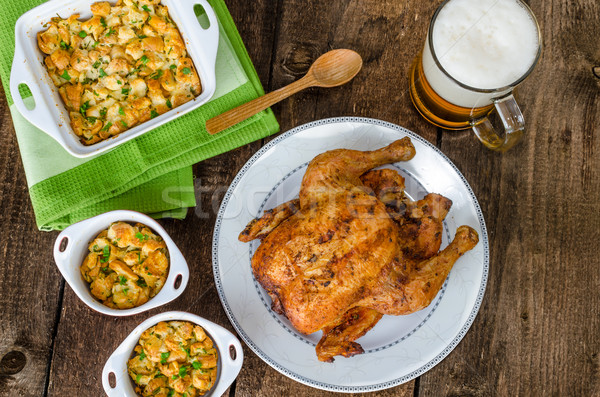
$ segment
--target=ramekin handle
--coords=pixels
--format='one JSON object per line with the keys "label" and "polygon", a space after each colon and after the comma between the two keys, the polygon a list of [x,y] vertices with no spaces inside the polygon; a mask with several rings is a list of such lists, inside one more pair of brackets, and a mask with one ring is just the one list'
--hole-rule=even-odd
{"label": "ramekin handle", "polygon": [[[123,397],[128,394],[124,394],[123,387],[119,385],[119,382],[126,382],[129,380],[119,376],[119,372],[122,372],[122,368],[121,370],[116,369],[118,362],[123,359],[122,354],[119,354],[119,348],[109,357],[103,369],[102,374],[102,384],[106,394],[110,397]],[[115,380],[115,387],[113,388],[110,384],[110,373],[114,374]]]}
{"label": "ramekin handle", "polygon": [[228,388],[238,375],[242,367],[244,356],[241,344],[234,334],[233,334],[224,328],[219,326],[217,334],[212,334],[218,346],[222,346],[225,352],[221,354],[222,368],[223,370],[220,378],[218,387],[213,392],[214,396],[221,395]]}

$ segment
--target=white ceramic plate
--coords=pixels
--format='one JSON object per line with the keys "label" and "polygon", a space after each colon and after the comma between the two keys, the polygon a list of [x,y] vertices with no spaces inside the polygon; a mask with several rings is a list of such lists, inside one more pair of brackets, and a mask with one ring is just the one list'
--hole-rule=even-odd
{"label": "white ceramic plate", "polygon": [[[484,219],[476,199],[466,180],[451,162],[439,150],[419,136],[399,126],[378,120],[358,118],[333,118],[302,125],[276,138],[255,154],[241,170],[226,193],[217,218],[213,240],[213,269],[219,295],[226,312],[238,333],[253,351],[272,367],[289,377],[312,387],[339,392],[362,392],[379,390],[399,385],[428,371],[450,353],[466,333],[476,315],[484,295],[488,272],[489,248]],[[322,334],[303,335],[296,331],[285,317],[276,314],[270,309],[271,299],[254,279],[251,270],[250,259],[260,242],[242,243],[236,239],[239,233],[251,219],[285,201],[297,197],[301,179],[309,161],[320,153],[337,148],[368,150],[377,149],[408,135],[416,148],[416,155],[412,160],[389,165],[406,177],[406,192],[414,199],[420,199],[428,192],[440,193],[454,201],[446,220],[442,248],[452,239],[458,226],[469,225],[479,233],[480,243],[456,262],[444,286],[430,306],[422,311],[406,316],[386,316],[359,341],[366,353],[349,358],[336,357],[334,363],[320,363],[316,357],[315,346]]]}

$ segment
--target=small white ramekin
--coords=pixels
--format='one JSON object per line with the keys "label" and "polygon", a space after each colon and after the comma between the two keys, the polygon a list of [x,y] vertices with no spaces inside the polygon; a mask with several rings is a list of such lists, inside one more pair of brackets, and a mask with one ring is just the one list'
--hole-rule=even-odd
{"label": "small white ramekin", "polygon": [[[136,397],[133,382],[127,372],[127,361],[131,358],[133,351],[139,340],[141,334],[147,329],[162,321],[170,321],[174,320],[187,321],[201,326],[213,341],[218,352],[217,382],[205,396],[221,396],[236,378],[241,369],[243,361],[243,351],[240,343],[233,333],[218,325],[192,313],[172,311],[158,314],[146,320],[136,327],[111,355],[104,366],[102,374],[102,383],[106,394],[110,397]],[[114,388],[110,384],[111,373],[114,377]]]}
{"label": "small white ramekin", "polygon": [[[116,210],[99,215],[69,226],[59,234],[54,245],[54,257],[56,264],[66,281],[81,300],[91,308],[106,315],[119,316],[133,315],[165,304],[175,299],[184,291],[189,279],[189,269],[186,261],[181,252],[160,224],[148,216],[134,211],[122,210]],[[83,278],[80,271],[80,267],[89,251],[88,247],[90,242],[103,230],[107,229],[111,223],[121,221],[132,223],[141,223],[151,228],[165,241],[169,255],[169,272],[165,284],[157,295],[142,305],[128,309],[115,309],[107,307],[100,302],[91,294],[89,285]],[[180,277],[180,283],[175,281]]]}

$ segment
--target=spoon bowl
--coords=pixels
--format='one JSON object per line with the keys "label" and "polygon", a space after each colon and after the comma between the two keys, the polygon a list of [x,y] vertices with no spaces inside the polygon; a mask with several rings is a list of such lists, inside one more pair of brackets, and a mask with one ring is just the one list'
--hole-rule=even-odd
{"label": "spoon bowl", "polygon": [[322,55],[313,63],[304,77],[284,87],[232,109],[207,121],[206,126],[207,133],[214,134],[220,132],[242,121],[292,95],[308,87],[335,87],[346,83],[356,76],[362,67],[362,57],[354,51],[347,49],[336,49]]}
{"label": "spoon bowl", "polygon": [[362,68],[362,59],[360,55],[354,51],[347,49],[336,49],[328,52],[320,56],[311,66],[307,74],[313,76],[316,82],[316,86],[328,88],[345,84],[355,77]]}

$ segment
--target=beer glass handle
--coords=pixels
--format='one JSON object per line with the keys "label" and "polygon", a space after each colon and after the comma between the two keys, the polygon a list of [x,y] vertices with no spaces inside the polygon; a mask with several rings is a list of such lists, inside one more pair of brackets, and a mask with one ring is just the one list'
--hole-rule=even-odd
{"label": "beer glass handle", "polygon": [[484,145],[490,149],[501,152],[505,152],[516,144],[520,139],[523,134],[525,125],[522,113],[512,93],[505,96],[494,100],[495,107],[504,127],[504,134],[498,134],[488,117],[476,120],[471,123],[472,128],[478,138]]}

